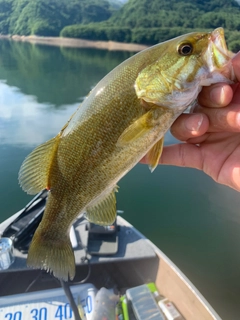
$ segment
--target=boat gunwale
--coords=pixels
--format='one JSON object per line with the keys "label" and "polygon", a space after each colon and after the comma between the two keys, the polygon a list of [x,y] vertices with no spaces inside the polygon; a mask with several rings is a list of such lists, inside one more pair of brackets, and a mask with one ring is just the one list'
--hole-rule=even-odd
{"label": "boat gunwale", "polygon": [[121,222],[127,226],[132,228],[139,236],[143,238],[148,242],[151,247],[153,247],[156,254],[160,259],[160,261],[163,260],[181,280],[201,303],[207,310],[211,315],[213,319],[220,320],[221,320],[221,318],[207,300],[189,279],[174,263],[170,258],[168,258],[166,254],[162,251],[156,245],[137,229],[127,221],[121,217],[118,216],[118,218]]}

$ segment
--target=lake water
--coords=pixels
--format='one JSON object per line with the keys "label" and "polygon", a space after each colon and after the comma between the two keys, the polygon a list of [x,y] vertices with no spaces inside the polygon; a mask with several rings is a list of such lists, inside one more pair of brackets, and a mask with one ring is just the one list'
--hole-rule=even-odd
{"label": "lake water", "polygon": [[[240,197],[239,193],[217,184],[204,174],[197,170],[167,166],[160,166],[151,174],[147,166],[139,164],[125,177],[119,183],[120,189],[117,195],[118,209],[124,210],[124,217],[161,248],[189,278],[224,319],[240,319],[240,256],[239,252],[240,234]],[[0,222],[24,206],[31,198],[20,189],[17,177],[19,168],[23,160],[34,147],[57,134],[83,99],[97,82],[114,67],[133,53],[125,52],[111,52],[103,50],[64,48],[28,44],[1,40],[0,45]],[[173,143],[174,139],[168,133],[166,143]]]}

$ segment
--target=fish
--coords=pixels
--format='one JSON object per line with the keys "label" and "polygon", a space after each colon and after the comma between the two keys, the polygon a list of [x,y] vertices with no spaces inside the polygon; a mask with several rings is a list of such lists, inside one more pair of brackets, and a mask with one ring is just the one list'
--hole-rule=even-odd
{"label": "fish", "polygon": [[127,59],[105,76],[93,89],[61,130],[55,137],[35,148],[24,160],[19,172],[19,182],[23,190],[29,194],[35,194],[44,189],[49,190],[47,203],[43,217],[33,237],[28,254],[27,263],[29,267],[45,269],[56,277],[64,280],[73,279],[75,275],[75,259],[69,236],[70,226],[82,212],[90,222],[101,225],[110,225],[116,220],[116,193],[118,189],[117,183],[126,174],[145,156],[148,160],[150,170],[154,171],[159,161],[163,147],[164,135],[176,119],[195,102],[202,87],[219,82],[233,83],[234,75],[231,63],[232,54],[228,51],[222,27],[210,32],[193,32],[167,41],[148,48]]}

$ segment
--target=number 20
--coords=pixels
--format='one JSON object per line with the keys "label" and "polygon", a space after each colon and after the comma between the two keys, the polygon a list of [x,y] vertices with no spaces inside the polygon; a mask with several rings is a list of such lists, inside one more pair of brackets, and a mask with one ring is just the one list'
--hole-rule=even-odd
{"label": "number 20", "polygon": [[18,312],[13,313],[15,314],[9,313],[8,312],[5,316],[5,318],[7,318],[9,320],[22,320],[22,314],[19,310]]}

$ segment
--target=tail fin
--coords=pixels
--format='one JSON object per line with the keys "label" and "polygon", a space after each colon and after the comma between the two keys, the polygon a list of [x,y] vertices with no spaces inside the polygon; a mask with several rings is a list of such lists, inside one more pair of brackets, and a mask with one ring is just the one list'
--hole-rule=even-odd
{"label": "tail fin", "polygon": [[35,268],[40,268],[52,272],[55,277],[60,278],[66,281],[68,280],[68,276],[72,280],[75,275],[75,260],[73,251],[71,243],[68,235],[63,234],[61,238],[58,236],[55,240],[53,229],[49,238],[46,234],[42,235],[39,227],[35,233],[28,253],[27,266]]}

